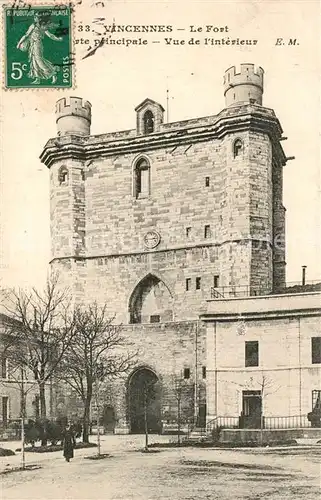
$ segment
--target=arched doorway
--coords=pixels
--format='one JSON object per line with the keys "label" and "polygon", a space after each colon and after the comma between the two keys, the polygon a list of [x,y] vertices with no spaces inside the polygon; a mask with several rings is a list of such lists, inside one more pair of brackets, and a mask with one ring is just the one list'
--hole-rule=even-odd
{"label": "arched doorway", "polygon": [[148,432],[151,433],[159,433],[161,430],[161,414],[160,391],[160,384],[158,378],[154,372],[147,368],[140,368],[133,373],[129,380],[128,393],[129,413],[130,433],[137,434],[145,433],[145,423],[147,420]]}
{"label": "arched doorway", "polygon": [[116,422],[115,416],[115,412],[113,407],[109,405],[104,405],[103,409],[102,422],[103,427],[104,425],[105,433],[111,434],[109,433],[114,433]]}

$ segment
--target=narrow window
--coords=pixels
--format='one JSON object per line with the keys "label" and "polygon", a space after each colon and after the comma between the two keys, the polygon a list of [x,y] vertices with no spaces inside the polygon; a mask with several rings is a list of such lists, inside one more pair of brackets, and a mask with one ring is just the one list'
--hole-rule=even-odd
{"label": "narrow window", "polygon": [[317,413],[321,412],[321,390],[313,390],[312,393],[312,412],[317,412]]}
{"label": "narrow window", "polygon": [[66,167],[61,167],[59,171],[58,178],[59,185],[64,185],[68,184],[68,171]]}
{"label": "narrow window", "polygon": [[312,337],[311,340],[312,360],[312,364],[317,364],[321,363],[321,336],[317,337]]}
{"label": "narrow window", "polygon": [[150,318],[150,323],[159,323],[160,321],[160,315],[151,315]]}
{"label": "narrow window", "polygon": [[184,368],[184,379],[189,379],[190,377],[190,368]]}
{"label": "narrow window", "polygon": [[186,281],[186,291],[189,291],[191,287],[191,278],[187,278]]}
{"label": "narrow window", "polygon": [[207,239],[211,237],[211,229],[210,225],[205,225],[204,230],[204,238]]}
{"label": "narrow window", "polygon": [[85,180],[85,172],[82,168],[81,173],[81,178],[84,182]]}
{"label": "narrow window", "polygon": [[235,158],[240,155],[243,147],[243,144],[241,140],[240,139],[236,139],[234,143],[233,150],[234,158]]}
{"label": "narrow window", "polygon": [[192,228],[191,227],[187,227],[186,230],[186,237],[189,238],[191,234],[191,230]]}
{"label": "narrow window", "polygon": [[144,115],[143,118],[144,130],[144,134],[149,134],[154,132],[154,117],[153,113],[149,110],[147,110]]}
{"label": "narrow window", "polygon": [[148,196],[150,193],[150,165],[148,161],[144,158],[137,162],[135,169],[135,194],[136,198],[141,197]]}
{"label": "narrow window", "polygon": [[2,424],[4,428],[6,428],[8,424],[8,398],[7,396],[3,396],[2,399]]}
{"label": "narrow window", "polygon": [[246,341],[245,344],[245,366],[248,367],[255,366],[259,366],[259,345],[258,341]]}
{"label": "narrow window", "polygon": [[206,379],[206,366],[203,366],[202,369],[202,378],[205,379]]}
{"label": "narrow window", "polygon": [[201,277],[196,277],[196,290],[200,290],[201,288]]}
{"label": "narrow window", "polygon": [[1,361],[1,378],[6,379],[8,375],[7,370],[8,365],[7,361],[8,361],[6,357],[4,356],[2,356]]}
{"label": "narrow window", "polygon": [[215,288],[219,287],[219,275],[214,275],[214,281],[213,285],[214,287]]}
{"label": "narrow window", "polygon": [[208,187],[210,186],[210,177],[205,177],[205,186]]}

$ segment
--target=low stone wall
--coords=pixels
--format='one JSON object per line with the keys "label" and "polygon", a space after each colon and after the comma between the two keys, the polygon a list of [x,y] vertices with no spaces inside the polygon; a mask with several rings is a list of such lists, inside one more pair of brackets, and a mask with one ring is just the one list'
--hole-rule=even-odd
{"label": "low stone wall", "polygon": [[262,443],[269,444],[288,441],[294,439],[301,439],[305,438],[310,439],[321,439],[321,428],[308,428],[304,429],[263,429],[262,431],[259,429],[222,429],[221,432],[219,441],[223,443],[236,444],[234,445],[252,443],[258,444]]}

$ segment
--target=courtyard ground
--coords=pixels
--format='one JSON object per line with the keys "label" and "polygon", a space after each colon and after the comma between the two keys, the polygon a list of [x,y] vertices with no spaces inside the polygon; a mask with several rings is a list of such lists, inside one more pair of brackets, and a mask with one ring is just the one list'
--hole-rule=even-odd
{"label": "courtyard ground", "polygon": [[[61,452],[40,454],[26,453],[27,463],[40,465],[41,469],[13,472],[1,476],[1,498],[5,500],[9,499],[74,500],[200,500],[230,499],[237,500],[281,500],[285,499],[304,500],[320,500],[320,468],[321,446],[282,448],[246,449],[201,449],[197,448],[163,449],[147,454],[140,451],[144,444],[144,436],[102,436],[102,453],[110,453],[111,456],[103,460],[88,460],[83,458],[97,453],[96,448],[76,450],[75,458],[69,463],[64,462]],[[1,470],[19,465],[20,453],[13,457],[1,457]],[[168,440],[163,436],[152,436],[151,442]],[[8,443],[6,447],[17,448],[19,443]]]}

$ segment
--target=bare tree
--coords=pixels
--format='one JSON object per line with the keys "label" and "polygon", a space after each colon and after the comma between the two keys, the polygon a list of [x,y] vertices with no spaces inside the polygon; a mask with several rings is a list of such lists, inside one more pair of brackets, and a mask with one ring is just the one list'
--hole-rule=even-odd
{"label": "bare tree", "polygon": [[67,289],[60,289],[58,285],[58,275],[52,275],[47,281],[44,290],[40,292],[36,288],[32,288],[30,292],[21,289],[10,291],[7,296],[6,310],[9,318],[4,324],[7,339],[6,348],[7,355],[17,367],[32,372],[39,389],[40,411],[41,419],[45,420],[47,416],[46,395],[46,386],[56,372],[74,335],[74,322],[70,294]]}
{"label": "bare tree", "polygon": [[173,385],[174,393],[177,404],[177,422],[178,426],[177,441],[180,446],[181,442],[181,423],[182,417],[182,402],[186,393],[186,391],[189,386],[189,385],[186,379],[185,379],[181,376],[173,376]]}
{"label": "bare tree", "polygon": [[107,305],[100,307],[95,303],[86,307],[76,307],[75,312],[75,335],[62,364],[60,376],[81,398],[83,405],[83,441],[88,443],[89,437],[90,409],[95,390],[104,381],[108,378],[115,378],[127,373],[135,362],[136,353],[131,353],[124,349],[129,347],[129,342],[122,334],[122,326],[113,324],[114,318],[110,318],[107,313]]}
{"label": "bare tree", "polygon": [[261,442],[261,446],[263,443],[263,439],[264,419],[264,415],[266,399],[269,395],[278,391],[280,387],[276,387],[273,381],[270,377],[263,373],[261,379],[258,383],[261,389],[261,411],[260,424],[261,436],[260,438]]}
{"label": "bare tree", "polygon": [[150,406],[157,398],[158,394],[160,390],[160,386],[157,378],[151,380],[147,379],[144,380],[142,386],[143,401],[144,409],[144,419],[145,441],[145,451],[148,451],[149,439],[149,433],[150,417],[149,412]]}

